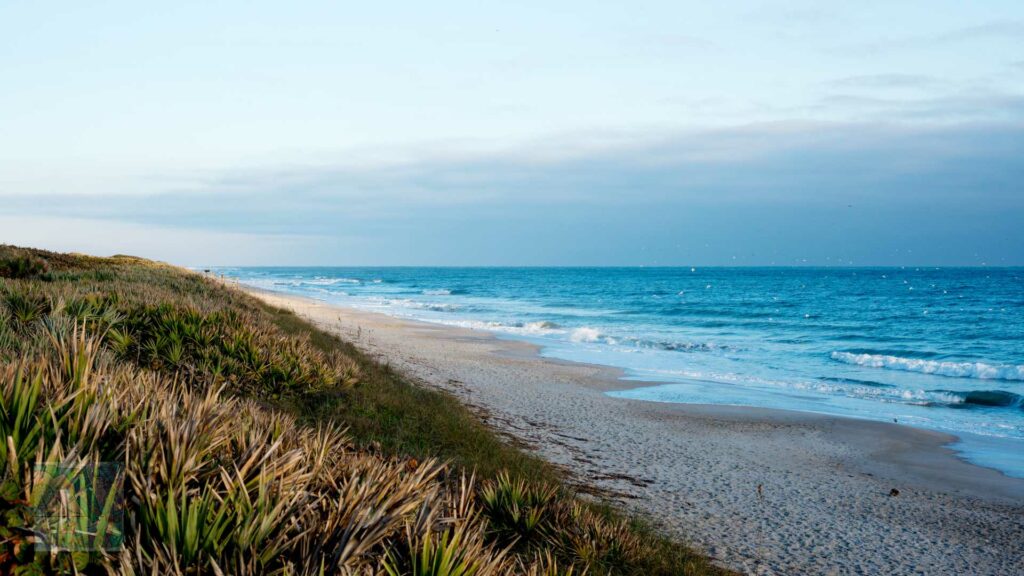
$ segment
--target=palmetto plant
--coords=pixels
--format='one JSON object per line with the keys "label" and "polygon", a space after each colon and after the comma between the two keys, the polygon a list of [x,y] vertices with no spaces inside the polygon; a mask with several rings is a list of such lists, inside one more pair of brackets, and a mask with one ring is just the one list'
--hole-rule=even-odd
{"label": "palmetto plant", "polygon": [[27,462],[36,451],[40,441],[44,442],[51,431],[48,427],[48,422],[44,419],[43,400],[40,395],[43,387],[43,377],[41,373],[31,373],[24,367],[8,366],[4,378],[4,385],[0,392],[0,436],[6,440],[0,443],[0,465],[5,466],[4,473],[19,479],[23,471],[18,467],[18,463]]}
{"label": "palmetto plant", "polygon": [[180,335],[176,333],[171,333],[167,339],[162,351],[162,357],[170,367],[178,367],[185,359],[186,352],[183,341]]}
{"label": "palmetto plant", "polygon": [[557,528],[548,533],[549,546],[560,556],[567,559],[572,563],[604,571],[610,571],[628,565],[643,553],[641,541],[629,530],[628,524],[624,521],[604,518],[578,502],[567,502],[560,505],[551,523]]}
{"label": "palmetto plant", "polygon": [[505,543],[515,543],[521,546],[529,546],[542,536],[541,531],[551,512],[551,506],[557,493],[554,487],[530,483],[522,479],[512,479],[506,474],[501,474],[494,480],[486,483],[481,490],[480,497],[483,513],[489,523],[490,531]]}
{"label": "palmetto plant", "polygon": [[549,549],[542,552],[538,553],[534,561],[529,567],[526,573],[529,576],[586,576],[589,568],[585,566],[581,568],[576,565],[559,562]]}
{"label": "palmetto plant", "polygon": [[97,314],[97,310],[95,304],[90,299],[84,298],[76,298],[64,303],[62,308],[64,313],[79,321],[86,321],[94,318]]}
{"label": "palmetto plant", "polygon": [[207,570],[221,554],[226,543],[225,537],[231,526],[231,506],[221,500],[212,486],[205,486],[201,492],[189,494],[184,490],[149,493],[139,507],[138,522],[141,527],[143,546],[152,548],[142,553],[158,557],[182,567],[193,567],[199,570]]}
{"label": "palmetto plant", "polygon": [[6,312],[1,306],[0,309],[0,361],[3,361],[6,355],[5,352],[13,351],[14,348],[17,342],[16,337],[11,327],[9,327]]}
{"label": "palmetto plant", "polygon": [[512,569],[512,563],[506,560],[507,550],[494,552],[486,543],[483,534],[466,523],[437,532],[428,531],[421,535],[407,534],[406,539],[409,548],[404,558],[394,551],[388,553],[382,564],[383,571],[389,576],[487,576],[508,574]]}
{"label": "palmetto plant", "polygon": [[[33,549],[44,544],[48,552],[45,558],[30,560],[41,567],[73,570],[106,560],[107,544],[116,528],[109,521],[114,512],[116,487],[101,500],[96,499],[98,452],[110,415],[109,406],[96,401],[101,395],[90,381],[94,354],[98,348],[87,340],[81,330],[53,334],[53,361],[7,365],[0,373],[0,434],[6,440],[1,444],[2,484],[0,507],[6,510],[6,543],[13,543],[12,554],[31,544]],[[45,512],[46,525],[39,525],[40,512]],[[27,557],[19,556],[17,562],[31,562]]]}
{"label": "palmetto plant", "polygon": [[117,328],[112,328],[106,332],[106,343],[111,350],[119,357],[127,357],[132,347],[135,343],[135,339],[128,331]]}
{"label": "palmetto plant", "polygon": [[39,319],[49,311],[49,302],[46,297],[30,290],[11,289],[4,296],[10,315],[21,323],[26,324],[33,322]]}
{"label": "palmetto plant", "polygon": [[[109,553],[118,551],[123,544],[123,535],[120,530],[123,503],[120,490],[124,476],[94,460],[77,463],[45,464],[36,466],[36,484],[32,489],[29,502],[35,513],[35,530],[41,543],[36,547],[45,548],[61,569],[69,571],[91,565],[101,565],[109,560]],[[113,476],[103,475],[100,471],[109,469],[114,472]]]}

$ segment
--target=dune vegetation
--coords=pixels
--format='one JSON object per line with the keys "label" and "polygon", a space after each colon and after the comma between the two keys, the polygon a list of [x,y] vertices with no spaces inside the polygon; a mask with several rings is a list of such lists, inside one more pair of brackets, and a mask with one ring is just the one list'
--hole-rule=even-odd
{"label": "dune vegetation", "polygon": [[134,257],[97,258],[0,245],[0,574],[340,574],[439,575],[723,574],[689,549],[660,537],[637,520],[571,490],[556,469],[504,442],[449,395],[411,384],[384,365],[371,361],[349,344],[203,275]]}

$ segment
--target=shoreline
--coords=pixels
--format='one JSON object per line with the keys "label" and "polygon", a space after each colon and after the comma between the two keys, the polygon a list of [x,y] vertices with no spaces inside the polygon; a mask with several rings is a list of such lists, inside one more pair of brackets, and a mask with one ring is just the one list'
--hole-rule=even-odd
{"label": "shoreline", "polygon": [[603,392],[650,385],[646,382],[620,380],[624,370],[539,356],[540,346],[480,331],[403,319],[232,283],[273,305],[290,309],[328,331],[336,333],[424,384],[455,393],[493,428],[563,468],[582,486],[589,486],[654,520],[658,527],[689,542],[727,566],[750,573],[865,572],[904,573],[1014,573],[1012,552],[1024,538],[1024,481],[963,461],[949,445],[956,436],[896,424],[811,413],[737,406],[657,403],[609,397]]}

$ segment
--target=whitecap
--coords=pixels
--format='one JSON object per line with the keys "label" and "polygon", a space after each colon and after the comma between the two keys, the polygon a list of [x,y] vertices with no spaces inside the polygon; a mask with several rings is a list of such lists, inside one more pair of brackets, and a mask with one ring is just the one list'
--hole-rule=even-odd
{"label": "whitecap", "polygon": [[840,362],[868,367],[914,372],[952,377],[1024,381],[1024,365],[996,365],[979,362],[953,362],[908,358],[889,355],[835,351],[830,354],[832,359]]}
{"label": "whitecap", "polygon": [[597,329],[586,327],[574,329],[570,336],[570,341],[581,343],[591,343],[600,341],[602,337],[601,333]]}

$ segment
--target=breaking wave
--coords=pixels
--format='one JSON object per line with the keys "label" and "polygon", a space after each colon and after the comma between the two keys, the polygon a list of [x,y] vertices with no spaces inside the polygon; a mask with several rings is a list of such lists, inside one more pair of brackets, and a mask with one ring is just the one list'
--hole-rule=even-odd
{"label": "breaking wave", "polygon": [[[311,279],[299,281],[298,285],[304,284],[318,286],[326,286],[344,284],[361,284],[362,280],[356,278],[336,277],[332,278],[322,277],[318,277]],[[293,285],[297,285],[294,282]]]}
{"label": "breaking wave", "polygon": [[953,406],[970,407],[974,406],[1004,408],[1013,408],[1024,409],[1024,396],[1011,392],[1000,390],[985,390],[981,391],[937,391],[949,396],[952,400],[949,404]]}
{"label": "breaking wave", "polygon": [[995,365],[978,362],[950,362],[877,354],[835,351],[831,353],[831,359],[845,363],[868,367],[923,373],[951,377],[1019,381],[1024,381],[1024,365]]}
{"label": "breaking wave", "polygon": [[425,310],[439,312],[453,312],[461,310],[462,307],[457,304],[424,302],[410,299],[400,299],[379,298],[371,300],[375,303],[382,306],[395,307],[417,310]]}
{"label": "breaking wave", "polygon": [[423,289],[420,293],[424,295],[437,296],[460,295],[465,295],[467,290],[459,289],[437,288],[433,288],[431,289]]}

